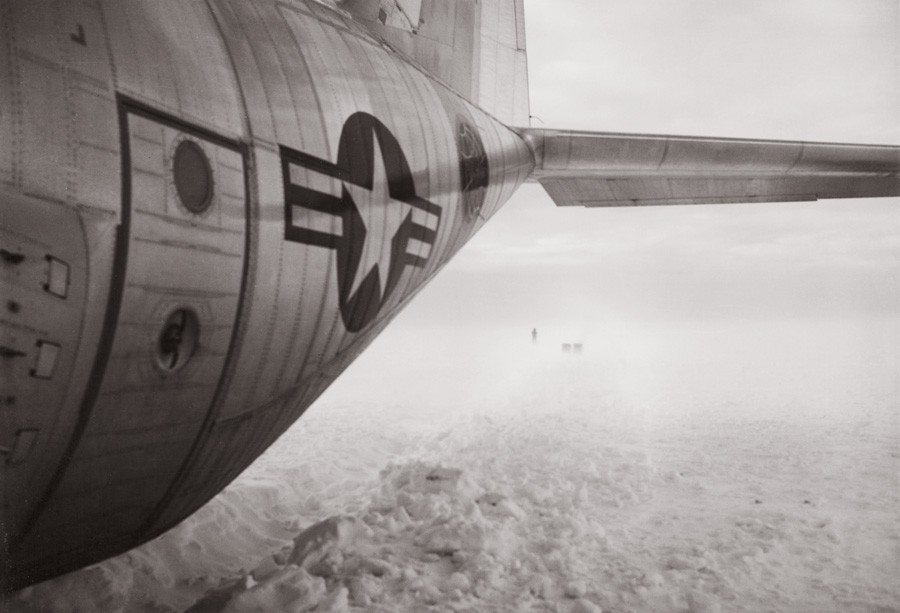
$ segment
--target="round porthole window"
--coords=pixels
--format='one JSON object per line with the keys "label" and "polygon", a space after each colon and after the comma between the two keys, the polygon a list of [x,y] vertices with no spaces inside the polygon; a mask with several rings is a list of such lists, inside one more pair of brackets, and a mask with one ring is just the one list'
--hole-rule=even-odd
{"label": "round porthole window", "polygon": [[173,161],[173,171],[175,187],[179,198],[184,206],[193,213],[199,214],[208,209],[212,202],[213,192],[213,177],[211,165],[205,153],[197,142],[190,140],[182,140],[178,145],[175,151]]}
{"label": "round porthole window", "polygon": [[199,324],[196,314],[188,309],[178,309],[168,316],[159,335],[157,342],[157,362],[160,368],[167,372],[174,372],[183,367],[191,358],[197,349],[199,338]]}

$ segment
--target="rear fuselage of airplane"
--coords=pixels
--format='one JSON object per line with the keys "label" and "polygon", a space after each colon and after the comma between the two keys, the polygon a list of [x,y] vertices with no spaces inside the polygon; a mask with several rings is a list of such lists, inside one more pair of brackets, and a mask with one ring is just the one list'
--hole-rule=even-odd
{"label": "rear fuselage of airplane", "polygon": [[532,153],[520,137],[340,13],[313,2],[118,2],[43,2],[4,0],[0,6],[0,237],[3,291],[2,338],[2,504],[3,588],[14,589],[124,551],[169,529],[214,496],[289,427],[404,305],[511,195],[533,169]]}

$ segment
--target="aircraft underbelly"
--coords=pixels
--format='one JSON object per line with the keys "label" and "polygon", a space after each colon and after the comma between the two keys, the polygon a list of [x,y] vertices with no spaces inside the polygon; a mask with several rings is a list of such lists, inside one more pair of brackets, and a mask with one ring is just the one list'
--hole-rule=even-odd
{"label": "aircraft underbelly", "polygon": [[[0,457],[3,489],[2,502],[3,521],[0,527],[6,534],[19,534],[33,509],[36,497],[46,489],[65,450],[60,442],[67,439],[77,420],[79,403],[75,397],[85,387],[76,381],[86,379],[91,370],[79,365],[75,348],[90,331],[83,328],[83,308],[88,299],[85,291],[88,274],[86,237],[80,231],[49,238],[45,229],[55,227],[80,228],[79,216],[75,211],[48,203],[40,199],[0,192],[3,209],[0,245],[3,251],[2,275],[4,312],[0,320],[0,345],[3,351],[0,402],[0,424],[4,454]],[[114,232],[115,223],[109,220],[105,226]]]}
{"label": "aircraft underbelly", "polygon": [[[210,138],[124,102],[121,106],[123,132],[123,168],[127,175],[115,260],[120,267],[113,272],[103,336],[65,460],[22,541],[16,544],[21,551],[40,552],[77,550],[87,541],[127,542],[142,532],[190,453],[213,402],[228,355],[240,299],[245,257],[247,207],[243,156],[237,144]],[[218,185],[205,211],[196,216],[180,202],[176,187],[163,180],[179,146],[197,146],[211,162],[210,170]],[[160,337],[167,330],[184,338],[167,340]]]}
{"label": "aircraft underbelly", "polygon": [[521,138],[401,58],[351,21],[314,2],[100,2],[33,9],[35,3],[15,0],[0,31],[0,134],[11,146],[0,151],[3,248],[25,264],[3,262],[3,284],[17,292],[18,312],[9,307],[0,322],[5,346],[3,407],[4,440],[2,525],[11,571],[5,587],[28,584],[121,552],[170,528],[215,495],[284,432],[526,178],[534,161]]}

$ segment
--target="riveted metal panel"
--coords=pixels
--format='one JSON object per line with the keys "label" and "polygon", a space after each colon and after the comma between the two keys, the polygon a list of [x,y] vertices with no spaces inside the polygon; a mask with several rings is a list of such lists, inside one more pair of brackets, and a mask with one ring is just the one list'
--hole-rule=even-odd
{"label": "riveted metal panel", "polygon": [[240,137],[245,131],[241,110],[243,106],[234,76],[231,61],[212,13],[206,3],[165,0],[150,2],[121,2],[117,0],[104,0],[102,6],[116,67],[116,78],[118,91],[150,104],[159,109],[176,115],[185,120],[231,138]]}
{"label": "riveted metal panel", "polygon": [[[166,35],[160,30],[162,23],[145,16],[145,11],[153,11],[154,6],[168,5],[168,9],[179,12],[172,2],[119,2],[107,0],[102,5],[107,24],[111,47],[116,64],[116,86],[118,91],[139,99],[150,100],[158,107],[170,112],[178,110],[178,96],[171,70],[161,70],[159,66],[168,66],[178,61],[185,61],[172,55],[189,37],[184,37],[180,44],[167,44]],[[151,63],[146,59],[151,57],[155,59]]]}
{"label": "riveted metal panel", "polygon": [[[345,120],[357,109],[371,110],[370,95],[366,88],[353,85],[364,83],[367,77],[352,61],[353,34],[337,29],[306,12],[284,10],[283,14],[293,33],[300,52],[307,60],[310,71],[316,78],[322,121],[326,128],[326,148],[305,148],[301,152],[331,162],[335,162]],[[314,372],[333,356],[344,330],[338,300],[337,269],[339,265],[335,250],[308,246],[301,246],[294,243],[289,246],[297,259],[306,262],[312,278],[324,275],[321,292],[304,303],[306,311],[301,315],[314,326],[304,326],[306,352],[299,369],[291,373],[291,381],[300,376],[302,372]],[[316,180],[317,171],[308,169],[304,180]],[[341,235],[349,235],[351,228],[341,227]],[[336,194],[341,194],[342,184]],[[342,75],[351,75],[349,80]]]}
{"label": "riveted metal panel", "polygon": [[[430,241],[417,241],[407,248],[408,253],[421,259],[420,266],[405,268],[402,280],[388,301],[383,304],[379,317],[386,318],[401,302],[409,292],[422,283],[436,266],[454,223],[454,214],[452,205],[455,200],[454,186],[458,184],[454,173],[438,172],[438,168],[456,159],[449,122],[441,104],[441,92],[419,71],[396,61],[394,57],[384,54],[380,58],[397,73],[394,83],[411,93],[406,96],[414,105],[407,119],[395,116],[392,128],[402,134],[404,124],[410,124],[412,131],[403,143],[415,183],[417,195],[435,207],[432,214],[418,220],[434,234]],[[398,91],[389,95],[400,95]]]}
{"label": "riveted metal panel", "polygon": [[262,141],[273,147],[276,141],[271,107],[268,102],[263,75],[254,49],[250,43],[245,28],[249,22],[256,18],[253,3],[224,1],[211,4],[218,26],[227,47],[226,51],[230,65],[240,76],[239,90],[243,101],[243,109],[246,114],[249,130],[256,142]]}
{"label": "riveted metal panel", "polygon": [[[245,158],[239,144],[123,99],[121,106],[124,170],[131,188],[126,195],[108,315],[106,350],[100,352],[66,462],[40,502],[23,539],[17,543],[17,562],[40,566],[61,553],[91,544],[101,548],[103,541],[130,538],[136,541],[151,511],[172,484],[195,444],[218,390],[228,355],[237,314],[243,277],[246,234]],[[211,170],[212,203],[204,212],[194,213],[182,203],[173,179],[174,151],[186,140],[205,154]],[[159,355],[163,329],[172,312],[190,311],[199,323],[198,343],[180,369],[172,371]]]}
{"label": "riveted metal panel", "polygon": [[78,204],[96,209],[101,209],[117,215],[121,207],[120,150],[116,102],[111,93],[77,86],[72,91],[73,114],[76,118],[74,139],[76,172],[71,196]]}
{"label": "riveted metal panel", "polygon": [[21,1],[8,3],[8,11],[4,16],[9,21],[15,35],[11,40],[17,47],[19,53],[40,57],[52,62],[57,61],[60,56],[61,34],[57,7],[58,3],[53,0],[36,0],[27,2]]}
{"label": "riveted metal panel", "polygon": [[[320,363],[334,353],[329,347],[338,338],[340,322],[334,286],[334,255],[332,250],[302,248],[283,241],[283,218],[284,202],[280,161],[261,149],[258,153],[260,175],[256,181],[260,194],[260,244],[267,245],[260,253],[259,268],[268,274],[260,275],[248,317],[258,333],[247,338],[239,369],[249,373],[247,385],[230,396],[219,419],[227,419],[241,412],[250,410],[283,392],[299,372],[296,346],[303,348],[308,358]],[[328,159],[337,146],[343,121],[328,122],[328,114],[337,112],[340,104],[368,106],[366,93],[355,90],[349,85],[361,77],[338,81],[337,76],[350,69],[333,48],[336,43],[339,49],[345,44],[339,36],[305,12],[279,6],[276,10],[260,11],[264,16],[254,28],[258,36],[251,41],[256,56],[268,53],[267,71],[261,75],[267,84],[267,106],[273,110],[279,140],[293,147],[310,147],[309,153]],[[274,42],[271,38],[297,46],[290,54],[286,49],[274,55],[267,51]],[[298,99],[314,108],[294,108],[296,89],[305,86],[308,92]],[[298,167],[295,171],[298,175],[316,174]],[[294,62],[299,56],[308,66]]]}
{"label": "riveted metal panel", "polygon": [[70,151],[68,144],[64,139],[48,137],[54,130],[64,134],[67,130],[66,119],[67,115],[65,82],[63,67],[42,57],[20,52],[21,81],[19,85],[23,98],[30,101],[40,100],[42,104],[26,104],[21,110],[22,132],[22,163],[21,172],[23,189],[26,193],[51,199],[65,200],[67,196],[67,172],[69,167]]}
{"label": "riveted metal panel", "polygon": [[[12,254],[22,259],[0,262],[0,285],[3,299],[0,309],[0,343],[5,350],[0,397],[0,446],[12,450],[16,444],[16,431],[34,430],[29,456],[13,463],[10,458],[0,453],[0,479],[3,485],[2,504],[18,503],[1,511],[3,530],[8,537],[17,536],[41,492],[48,482],[61,451],[54,440],[71,424],[67,416],[77,411],[77,403],[69,395],[81,337],[82,312],[86,293],[88,256],[78,214],[64,206],[17,195],[0,189],[0,244],[7,255]],[[51,284],[50,273],[55,269],[66,277]]]}
{"label": "riveted metal panel", "polygon": [[[275,223],[261,224],[261,243],[278,244],[278,249],[268,248],[277,259],[268,268],[277,272],[271,280],[275,285],[267,292],[273,299],[268,309],[260,361],[255,366],[242,410],[247,410],[280,395],[292,385],[293,374],[298,366],[294,353],[295,345],[309,346],[314,336],[301,336],[298,322],[316,320],[322,313],[323,305],[322,294],[309,288],[329,285],[332,255],[329,251],[323,264],[310,263],[307,253],[284,241],[283,215],[284,197],[280,159],[266,157],[266,177],[260,177],[259,187],[272,198],[261,198],[262,207],[272,203],[273,215],[262,217]],[[321,115],[320,100],[322,89],[305,67],[305,59],[313,53],[309,31],[298,26],[298,22],[317,25],[314,32],[322,29],[305,13],[279,5],[276,10],[261,11],[261,21],[274,44],[289,45],[271,60],[277,63],[277,71],[269,74],[268,79],[277,95],[269,100],[275,114],[281,144],[287,145],[331,149],[337,137]],[[295,93],[300,86],[307,90],[299,99]],[[234,415],[230,406],[222,417]],[[298,101],[311,107],[296,107]],[[304,62],[288,65],[302,57]],[[333,322],[336,311],[330,311]]]}
{"label": "riveted metal panel", "polygon": [[254,259],[258,271],[251,302],[247,311],[247,318],[253,332],[244,338],[241,349],[242,357],[237,367],[241,374],[241,382],[230,384],[228,396],[216,419],[224,419],[261,404],[255,396],[260,384],[254,377],[264,377],[264,372],[273,367],[270,347],[278,326],[284,324],[278,321],[278,305],[283,301],[282,290],[294,298],[299,291],[297,286],[284,288],[284,275],[291,275],[292,271],[284,269],[284,247],[282,239],[283,229],[279,221],[282,209],[280,183],[276,156],[267,150],[259,150],[256,155],[259,165],[256,177],[259,200],[260,218],[258,226],[259,248]]}
{"label": "riveted metal panel", "polygon": [[[14,67],[13,60],[13,50],[9,44],[0,44],[0,143],[4,143],[0,150],[0,183],[13,183],[13,166],[14,154],[19,148],[14,128],[19,122],[20,105],[13,105],[15,91],[13,76]],[[0,40],[12,40],[12,24],[7,6],[3,4],[0,8]]]}
{"label": "riveted metal panel", "polygon": [[245,469],[249,458],[256,458],[301,414],[290,412],[287,399],[277,399],[251,412],[217,422],[209,434],[210,452],[201,456],[169,505],[165,507],[149,533],[156,535],[192,513],[235,478]]}
{"label": "riveted metal panel", "polygon": [[[286,20],[285,13],[292,14],[292,10],[279,5],[277,11],[260,11],[259,16],[274,52],[271,61],[277,63],[278,79],[267,79],[272,88],[279,88],[277,96],[269,96],[279,136],[279,143],[304,148],[327,147],[326,127],[320,116],[320,105],[318,88],[302,54],[293,31]],[[278,104],[282,101],[289,102],[286,107]]]}
{"label": "riveted metal panel", "polygon": [[[259,71],[267,108],[271,113],[274,140],[279,141],[296,133],[296,117],[289,88],[286,82],[275,41],[272,37],[272,32],[264,17],[273,11],[262,11],[250,3],[243,3],[240,12],[247,17],[241,20],[241,26],[247,39],[251,42],[255,68]],[[243,72],[245,66],[238,68]]]}
{"label": "riveted metal panel", "polygon": [[[69,76],[73,81],[89,88],[94,88],[110,92],[113,73],[105,25],[102,10],[96,0],[73,0],[65,2],[58,2],[60,43],[68,64]],[[79,118],[87,118],[84,114]]]}
{"label": "riveted metal panel", "polygon": [[[259,193],[259,244],[266,246],[257,253],[259,261],[252,301],[247,310],[248,326],[255,331],[244,338],[238,370],[246,374],[246,385],[232,387],[219,419],[225,419],[253,408],[277,394],[286,385],[277,376],[292,357],[290,353],[296,343],[305,347],[308,342],[295,333],[301,303],[307,321],[314,317],[309,305],[319,305],[320,298],[317,291],[300,291],[304,288],[329,282],[325,274],[330,254],[320,266],[287,253],[292,247],[283,242],[283,195],[279,158],[267,145],[265,139],[277,137],[288,143],[309,143],[318,148],[329,147],[324,124],[321,120],[316,87],[295,47],[295,37],[274,5],[259,9],[242,2],[220,4],[217,8],[223,31],[236,34],[228,43],[238,71],[242,76],[241,86],[247,101],[255,138],[260,137],[257,150],[258,174],[255,178],[255,186]],[[272,53],[276,40],[281,47],[277,53]],[[261,134],[257,134],[256,126],[262,126]]]}

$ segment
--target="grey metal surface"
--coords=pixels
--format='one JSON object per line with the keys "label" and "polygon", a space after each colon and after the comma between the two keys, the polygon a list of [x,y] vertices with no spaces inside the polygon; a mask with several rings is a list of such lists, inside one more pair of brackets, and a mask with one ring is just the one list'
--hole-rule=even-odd
{"label": "grey metal surface", "polygon": [[801,142],[577,132],[534,129],[522,129],[521,133],[535,152],[536,166],[530,180],[540,182],[558,206],[614,206],[798,201],[837,198],[900,196],[900,147]]}
{"label": "grey metal surface", "polygon": [[527,63],[523,0],[410,0],[399,4],[393,0],[348,0],[340,5],[367,27],[378,38],[404,54],[407,58],[450,86],[454,90],[506,125],[529,126],[529,105]]}
{"label": "grey metal surface", "polygon": [[[78,2],[4,0],[0,6],[0,190],[4,314],[0,321],[3,368],[0,455],[3,589],[29,584],[126,550],[170,528],[216,494],[285,430],[522,183],[532,168],[531,151],[514,132],[372,35],[364,24],[315,2],[218,0],[208,2],[89,0]],[[188,141],[197,178],[177,169],[176,152]],[[455,69],[471,82],[477,58]],[[472,42],[480,35],[472,22],[462,21]]]}

